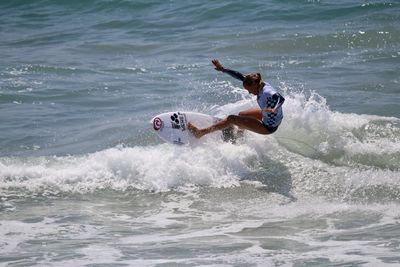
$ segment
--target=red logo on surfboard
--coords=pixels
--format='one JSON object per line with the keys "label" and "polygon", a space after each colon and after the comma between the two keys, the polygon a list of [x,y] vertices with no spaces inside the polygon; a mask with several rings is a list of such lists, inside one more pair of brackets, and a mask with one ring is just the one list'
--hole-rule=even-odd
{"label": "red logo on surfboard", "polygon": [[159,118],[157,117],[153,119],[153,126],[154,130],[158,131],[162,129],[164,124],[162,120]]}

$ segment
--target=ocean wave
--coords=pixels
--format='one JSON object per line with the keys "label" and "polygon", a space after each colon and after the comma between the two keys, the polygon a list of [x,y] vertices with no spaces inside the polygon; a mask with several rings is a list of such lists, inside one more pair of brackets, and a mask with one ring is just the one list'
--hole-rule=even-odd
{"label": "ocean wave", "polygon": [[[398,198],[400,185],[396,178],[399,173],[400,152],[399,144],[400,132],[399,119],[395,118],[341,113],[331,111],[324,98],[315,93],[306,94],[286,92],[286,97],[284,122],[275,134],[267,137],[248,133],[242,143],[236,144],[224,143],[220,140],[211,139],[202,146],[194,147],[183,147],[166,144],[136,146],[132,147],[120,146],[93,153],[63,157],[4,157],[0,159],[0,190],[4,192],[15,190],[24,190],[41,194],[67,192],[87,193],[106,189],[123,190],[170,191],[186,185],[221,187],[235,187],[245,180],[255,181],[273,191],[286,195],[298,192],[319,193],[343,199],[352,199],[357,196],[363,196],[367,199],[382,195],[382,199],[385,192],[394,199]],[[255,104],[253,100],[243,99],[234,104],[230,104],[214,109],[215,115],[222,116],[240,111]]]}
{"label": "ocean wave", "polygon": [[280,131],[275,136],[286,148],[311,158],[316,158],[335,165],[358,166],[360,165],[385,169],[400,170],[400,148],[399,144],[400,132],[400,119],[393,117],[385,117],[370,115],[363,115],[335,112],[330,110],[324,98],[314,92],[308,97],[303,94],[294,94],[287,97],[288,100],[285,109],[286,117]]}
{"label": "ocean wave", "polygon": [[[19,158],[2,158],[0,165],[0,186],[3,190],[7,188],[12,189],[23,188],[33,192],[51,190],[55,192],[90,192],[103,189],[125,190],[131,188],[142,190],[161,191],[169,190],[186,184],[211,185],[218,187],[237,185],[238,176],[248,168],[245,163],[247,160],[258,155],[249,147],[236,147],[230,144],[226,144],[214,149],[208,146],[195,149],[173,146],[164,144],[155,146],[129,148],[125,147],[113,148],[91,154],[81,156],[59,157],[44,157],[23,159]],[[231,156],[240,154],[243,160]],[[197,160],[193,165],[193,158]],[[222,165],[220,160],[225,161]]]}

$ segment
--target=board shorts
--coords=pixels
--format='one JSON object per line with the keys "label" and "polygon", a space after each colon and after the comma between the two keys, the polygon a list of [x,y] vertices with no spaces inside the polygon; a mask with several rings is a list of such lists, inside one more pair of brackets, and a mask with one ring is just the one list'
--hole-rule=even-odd
{"label": "board shorts", "polygon": [[262,121],[263,126],[267,129],[270,134],[274,133],[277,129],[278,129],[279,125],[275,126],[269,126],[264,123],[264,121]]}

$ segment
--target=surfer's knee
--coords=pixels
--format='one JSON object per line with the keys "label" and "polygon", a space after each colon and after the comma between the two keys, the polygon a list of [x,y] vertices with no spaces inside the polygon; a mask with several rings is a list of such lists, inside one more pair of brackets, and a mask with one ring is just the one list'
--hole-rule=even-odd
{"label": "surfer's knee", "polygon": [[234,123],[237,119],[238,116],[236,115],[229,115],[226,119],[229,124],[230,124]]}

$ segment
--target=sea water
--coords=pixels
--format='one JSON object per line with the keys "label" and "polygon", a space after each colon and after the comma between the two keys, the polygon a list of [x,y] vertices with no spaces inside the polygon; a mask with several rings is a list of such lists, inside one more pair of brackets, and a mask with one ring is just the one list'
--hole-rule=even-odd
{"label": "sea water", "polygon": [[[400,3],[396,1],[165,1],[51,0],[31,1],[16,0],[0,2],[0,266],[400,266]],[[214,70],[210,60],[217,57],[224,66],[246,73],[257,72],[285,96],[283,124],[273,135],[265,136],[248,133],[236,144],[215,140],[196,147],[177,146],[165,143],[151,130],[150,119],[157,114],[177,110],[195,111],[221,117],[257,106],[255,98],[242,89],[240,82]]]}

